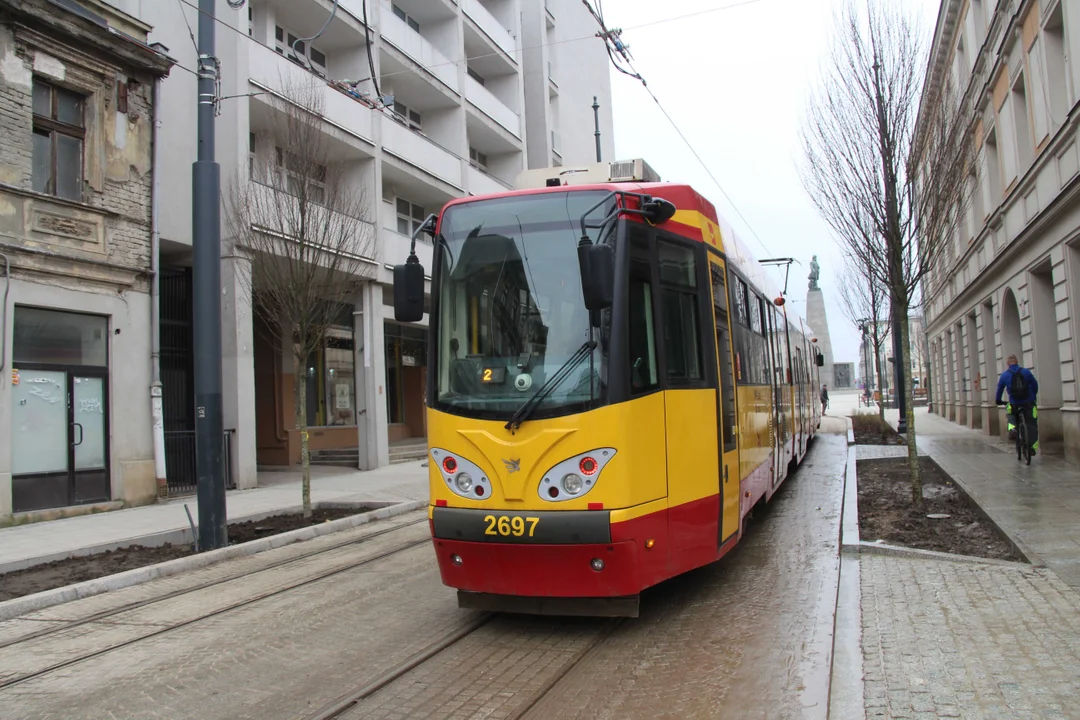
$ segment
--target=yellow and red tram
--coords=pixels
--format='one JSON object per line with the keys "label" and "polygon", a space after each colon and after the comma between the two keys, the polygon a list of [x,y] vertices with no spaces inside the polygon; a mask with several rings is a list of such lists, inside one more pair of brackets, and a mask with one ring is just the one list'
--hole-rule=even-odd
{"label": "yellow and red tram", "polygon": [[[671,577],[719,559],[738,543],[749,509],[770,497],[803,457],[820,421],[818,366],[822,363],[809,327],[781,300],[781,294],[705,198],[689,186],[612,175],[645,164],[602,163],[562,175],[559,168],[524,173],[515,192],[454,200],[420,229],[435,237],[431,284],[427,423],[430,461],[430,526],[442,581],[457,590],[461,607],[530,612],[637,616],[639,592]],[[414,253],[395,269],[395,315],[401,321],[418,321],[424,313],[424,273]]]}

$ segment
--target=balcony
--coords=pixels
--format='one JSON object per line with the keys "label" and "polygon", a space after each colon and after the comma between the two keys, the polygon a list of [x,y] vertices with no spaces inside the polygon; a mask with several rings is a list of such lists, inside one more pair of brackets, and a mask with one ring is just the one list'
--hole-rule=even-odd
{"label": "balcony", "polygon": [[466,99],[478,109],[497,123],[517,138],[521,138],[521,122],[520,117],[493,94],[471,77],[466,76],[465,80],[466,92]]}
{"label": "balcony", "polygon": [[513,59],[516,51],[514,40],[509,30],[502,25],[478,0],[462,0],[461,5],[464,12],[495,45]]}
{"label": "balcony", "polygon": [[[249,42],[247,46],[249,55],[249,81],[259,90],[266,91],[281,98],[286,97],[286,90],[291,87],[303,87],[312,82],[319,84],[323,116],[326,121],[346,133],[362,140],[368,145],[372,145],[372,111],[365,105],[328,85],[322,80],[273,51],[257,43]],[[269,98],[264,95],[254,98],[271,105]]]}
{"label": "balcony", "polygon": [[431,73],[456,93],[460,93],[457,67],[429,41],[393,14],[389,0],[382,0],[382,24],[381,29],[382,38]]}
{"label": "balcony", "polygon": [[497,193],[505,193],[513,188],[503,183],[494,177],[470,165],[466,170],[467,188],[470,193],[476,195],[483,195]]}
{"label": "balcony", "polygon": [[409,129],[387,115],[382,115],[382,140],[384,149],[396,157],[461,190],[463,182],[460,159],[419,133]]}

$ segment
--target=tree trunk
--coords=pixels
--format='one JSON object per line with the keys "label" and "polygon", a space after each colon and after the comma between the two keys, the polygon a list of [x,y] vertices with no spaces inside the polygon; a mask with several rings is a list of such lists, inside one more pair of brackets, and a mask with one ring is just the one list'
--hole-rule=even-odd
{"label": "tree trunk", "polygon": [[886,400],[881,379],[883,378],[882,371],[880,341],[875,344],[875,370],[879,381],[877,391],[879,393],[878,412],[880,420],[885,423],[885,406]]}
{"label": "tree trunk", "polygon": [[307,395],[307,385],[304,370],[306,363],[303,359],[294,358],[294,381],[297,387],[297,401],[296,416],[297,426],[300,432],[301,444],[302,490],[302,500],[303,516],[306,520],[312,516],[310,460],[307,411],[306,403]]}
{"label": "tree trunk", "polygon": [[[906,410],[907,440],[909,468],[912,486],[912,503],[917,508],[921,508],[923,504],[923,492],[918,460],[914,419],[914,405],[910,398],[905,404]],[[912,374],[911,369],[911,356],[908,309],[905,305],[900,323],[901,335],[901,359],[903,363],[904,389],[911,387]]]}

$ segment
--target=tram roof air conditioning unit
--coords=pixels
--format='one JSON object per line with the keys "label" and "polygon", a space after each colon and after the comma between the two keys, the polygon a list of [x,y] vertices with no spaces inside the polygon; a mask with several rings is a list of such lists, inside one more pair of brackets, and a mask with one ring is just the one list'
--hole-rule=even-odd
{"label": "tram roof air conditioning unit", "polygon": [[660,176],[641,158],[637,159],[595,163],[585,165],[534,169],[521,172],[518,176],[515,185],[515,189],[527,189],[556,186],[601,184],[615,182],[640,182],[645,183],[660,182]]}

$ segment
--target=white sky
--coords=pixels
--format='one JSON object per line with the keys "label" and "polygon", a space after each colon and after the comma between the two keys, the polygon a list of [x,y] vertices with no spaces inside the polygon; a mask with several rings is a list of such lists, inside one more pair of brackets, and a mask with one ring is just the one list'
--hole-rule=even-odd
{"label": "white sky", "polygon": [[[743,2],[747,0],[607,0],[602,6],[608,28],[622,27],[637,69],[768,249],[762,247],[638,81],[612,71],[616,155],[620,158],[642,157],[667,181],[687,182],[710,199],[756,257],[794,257],[788,288],[789,307],[804,316],[810,257],[817,253],[835,362],[858,362],[859,335],[840,309],[837,287],[842,259],[830,229],[823,223],[803,189],[795,167],[800,158],[798,135],[807,93],[817,82],[827,53],[835,0],[762,0],[696,17],[632,29],[647,23]],[[890,2],[907,2],[924,12],[928,45],[939,5],[939,0],[886,0]]]}

